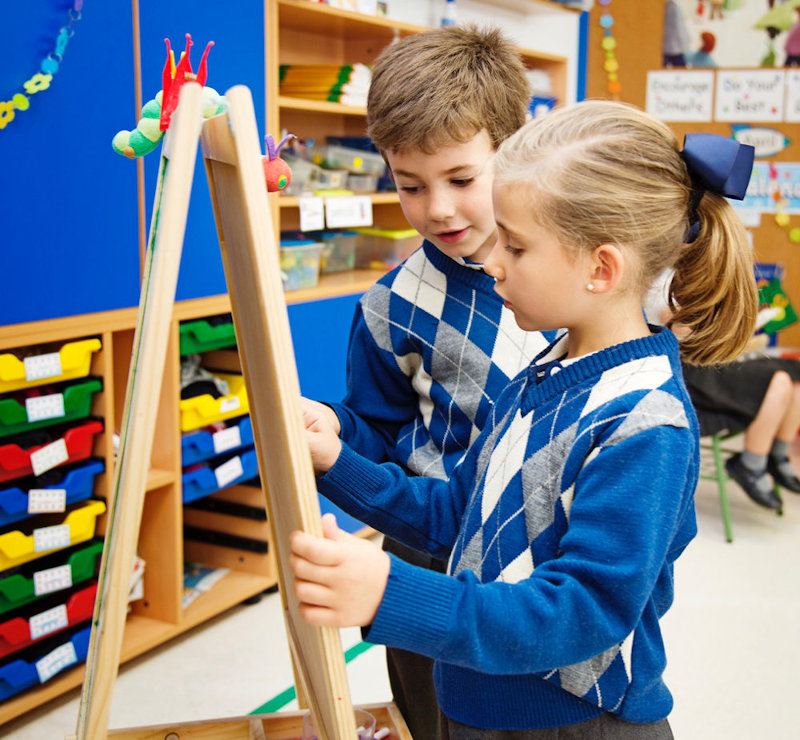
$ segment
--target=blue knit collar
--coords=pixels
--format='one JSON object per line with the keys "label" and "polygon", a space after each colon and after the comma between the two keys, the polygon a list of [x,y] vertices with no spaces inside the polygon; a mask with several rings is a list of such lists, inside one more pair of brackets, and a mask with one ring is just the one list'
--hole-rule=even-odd
{"label": "blue knit collar", "polygon": [[567,352],[568,335],[566,331],[532,360],[528,368],[521,410],[525,415],[543,401],[583,382],[597,378],[604,372],[629,361],[657,355],[668,355],[674,368],[679,365],[679,352],[678,341],[671,331],[663,327],[650,325],[651,335],[621,343],[578,359],[565,365],[560,364]]}
{"label": "blue knit collar", "polygon": [[475,269],[476,262],[470,267],[451,258],[442,252],[430,241],[424,240],[422,246],[427,259],[438,269],[444,273],[453,277],[475,289],[494,295],[499,301],[499,297],[494,291],[495,280],[481,269]]}

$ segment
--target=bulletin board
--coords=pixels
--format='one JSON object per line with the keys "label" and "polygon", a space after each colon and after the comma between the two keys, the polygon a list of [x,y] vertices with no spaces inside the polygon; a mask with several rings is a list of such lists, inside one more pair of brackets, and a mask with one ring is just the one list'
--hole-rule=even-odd
{"label": "bulletin board", "polygon": [[[681,141],[686,132],[711,132],[756,145],[756,162],[742,217],[753,239],[755,261],[783,265],[782,287],[795,308],[800,307],[800,242],[792,241],[800,227],[800,67],[784,67],[785,55],[784,46],[790,27],[774,32],[756,25],[771,9],[769,0],[701,0],[640,0],[634,3],[617,0],[599,0],[590,12],[587,63],[587,98],[613,98],[648,108],[668,122]],[[667,12],[667,4],[670,12],[681,11],[685,34],[686,68],[664,66],[665,19],[675,21]],[[702,40],[702,33],[714,33],[716,45],[709,55],[726,66],[687,66]],[[800,322],[780,330],[778,345],[800,347]],[[800,5],[800,0],[788,0],[783,4],[795,14],[789,18],[800,21],[800,13],[789,6]],[[771,49],[774,53],[774,66],[761,66]],[[710,6],[719,4],[722,17],[710,17]],[[787,224],[779,225],[776,211],[782,213]],[[773,194],[778,187],[783,195],[777,202]]]}

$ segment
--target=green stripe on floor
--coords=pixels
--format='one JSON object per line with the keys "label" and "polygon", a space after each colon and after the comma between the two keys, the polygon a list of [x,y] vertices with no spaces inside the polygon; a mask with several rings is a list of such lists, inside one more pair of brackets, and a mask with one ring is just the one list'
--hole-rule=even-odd
{"label": "green stripe on floor", "polygon": [[[249,714],[257,714],[272,713],[278,711],[296,699],[296,690],[294,686],[291,686],[251,712]],[[344,652],[345,663],[348,663],[374,646],[373,644],[363,641],[358,643]]]}

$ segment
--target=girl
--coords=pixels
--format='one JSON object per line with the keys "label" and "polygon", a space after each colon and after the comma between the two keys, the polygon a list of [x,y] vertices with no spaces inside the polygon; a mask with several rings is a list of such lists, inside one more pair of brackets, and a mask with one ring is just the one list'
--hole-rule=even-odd
{"label": "girl", "polygon": [[[444,738],[668,738],[672,698],[662,679],[666,659],[658,622],[673,601],[672,565],[696,532],[693,497],[698,474],[698,425],[681,376],[680,359],[704,364],[736,357],[752,333],[758,305],[750,253],[741,223],[722,195],[743,197],[752,164],[752,150],[711,134],[689,139],[682,153],[668,127],[635,108],[612,102],[590,101],[561,109],[527,124],[501,146],[495,160],[494,203],[500,237],[484,266],[523,330],[567,329],[498,397],[486,426],[447,481],[408,476],[398,465],[370,463],[345,446],[323,418],[307,414],[308,437],[321,492],[356,517],[418,549],[449,559],[447,575],[415,568],[338,529],[332,516],[323,518],[324,539],[294,532],[292,564],[303,618],[316,625],[368,625],[367,640],[433,656]],[[680,346],[670,330],[646,325],[641,308],[642,296],[658,272],[671,265],[676,270],[670,291],[675,320],[690,329]]]}

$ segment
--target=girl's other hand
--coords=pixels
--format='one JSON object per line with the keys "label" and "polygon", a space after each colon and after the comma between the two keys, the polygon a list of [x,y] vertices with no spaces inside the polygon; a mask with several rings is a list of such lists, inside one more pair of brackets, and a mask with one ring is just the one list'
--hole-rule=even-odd
{"label": "girl's other hand", "polygon": [[338,418],[331,408],[315,401],[302,398],[301,405],[307,438],[315,473],[319,474],[327,472],[335,463],[341,451],[341,442],[338,435],[340,430]]}
{"label": "girl's other hand", "polygon": [[373,621],[384,594],[391,564],[389,556],[370,541],[353,536],[339,529],[334,514],[325,514],[322,519],[324,537],[320,538],[300,531],[293,532],[290,537],[290,564],[295,576],[295,593],[300,603],[300,615],[312,625],[340,627],[368,625]]}

